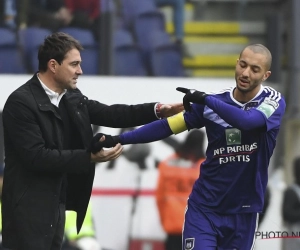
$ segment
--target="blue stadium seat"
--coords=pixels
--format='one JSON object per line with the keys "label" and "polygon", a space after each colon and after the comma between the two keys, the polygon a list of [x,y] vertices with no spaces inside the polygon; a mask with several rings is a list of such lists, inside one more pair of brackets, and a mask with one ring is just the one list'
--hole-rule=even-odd
{"label": "blue stadium seat", "polygon": [[132,35],[131,32],[125,29],[118,29],[114,31],[113,35],[113,39],[114,47],[117,48],[124,46],[129,46],[134,44],[134,40]]}
{"label": "blue stadium seat", "polygon": [[152,47],[150,53],[150,62],[151,72],[153,76],[162,76],[177,77],[184,76],[184,69],[182,63],[182,56],[180,52],[179,47],[174,44],[171,40],[169,35],[164,31],[155,30],[151,34],[151,45]]}
{"label": "blue stadium seat", "polygon": [[182,63],[182,57],[180,52],[176,46],[177,45],[168,45],[170,46],[166,46],[158,48],[152,51],[151,54],[150,58],[151,64],[151,71],[154,77],[155,76],[167,76],[171,77],[172,76],[177,77],[184,76],[184,69]]}
{"label": "blue stadium seat", "polygon": [[152,33],[158,31],[164,31],[165,33],[165,22],[163,14],[161,12],[155,11],[157,12],[148,12],[140,15],[135,19],[134,24],[134,35],[137,43],[140,48],[141,48],[143,61],[144,61],[148,72],[148,74],[152,74],[151,70],[150,59],[150,53],[153,48],[153,40]]}
{"label": "blue stadium seat", "polygon": [[16,33],[7,28],[0,28],[0,73],[13,74],[21,74],[26,73],[26,70],[23,63],[21,52],[18,45],[17,40],[17,38]]}
{"label": "blue stadium seat", "polygon": [[152,46],[151,44],[152,40],[151,37],[151,33],[154,31],[159,31],[157,30],[164,31],[165,29],[165,22],[163,14],[161,12],[155,11],[157,12],[149,12],[141,15],[136,18],[134,24],[134,34],[136,38],[137,43],[141,46],[141,48],[145,50],[149,50]]}
{"label": "blue stadium seat", "polygon": [[21,47],[23,51],[24,58],[29,72],[36,72],[38,69],[38,53],[39,47],[43,42],[46,37],[51,34],[51,31],[47,29],[35,27],[28,27],[28,28],[20,30],[19,33],[19,38]]}
{"label": "blue stadium seat", "polygon": [[61,31],[68,34],[72,36],[80,42],[84,48],[85,49],[81,51],[81,56],[82,62],[81,66],[83,71],[83,74],[88,75],[97,75],[99,72],[99,67],[100,63],[99,56],[99,45],[96,41],[91,31],[87,29],[84,29],[72,27],[67,27],[60,30]]}
{"label": "blue stadium seat", "polygon": [[150,31],[149,36],[149,49],[152,50],[156,48],[157,48],[170,45],[173,44],[173,43],[169,34],[163,30],[158,29]]}
{"label": "blue stadium seat", "polygon": [[121,76],[144,76],[148,74],[144,66],[141,55],[140,51],[136,44],[135,44],[131,34],[129,31],[120,29],[114,32],[113,38],[114,46],[113,71],[114,75]]}

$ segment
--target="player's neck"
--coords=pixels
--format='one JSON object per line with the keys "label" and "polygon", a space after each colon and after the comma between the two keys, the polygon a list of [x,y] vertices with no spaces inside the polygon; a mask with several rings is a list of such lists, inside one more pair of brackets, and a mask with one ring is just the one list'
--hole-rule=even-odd
{"label": "player's neck", "polygon": [[257,94],[259,91],[259,89],[258,89],[254,91],[254,90],[250,92],[245,92],[241,91],[237,88],[235,88],[233,92],[233,95],[234,99],[241,103],[246,103],[253,99]]}

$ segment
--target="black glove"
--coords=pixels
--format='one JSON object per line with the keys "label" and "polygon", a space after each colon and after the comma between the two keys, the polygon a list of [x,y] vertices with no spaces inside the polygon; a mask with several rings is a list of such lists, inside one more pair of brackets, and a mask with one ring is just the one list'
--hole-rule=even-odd
{"label": "black glove", "polygon": [[[97,133],[93,138],[91,142],[90,149],[88,150],[94,154],[101,150],[103,148],[109,148],[113,147],[120,142],[119,136],[113,136],[101,133]],[[105,136],[105,140],[103,141],[99,141],[100,139],[103,135]]]}
{"label": "black glove", "polygon": [[181,87],[177,87],[176,90],[181,92],[185,93],[185,96],[183,98],[183,104],[186,111],[190,111],[191,110],[191,106],[190,103],[205,104],[205,100],[206,96],[208,96],[205,92],[201,92],[194,89],[189,89]]}

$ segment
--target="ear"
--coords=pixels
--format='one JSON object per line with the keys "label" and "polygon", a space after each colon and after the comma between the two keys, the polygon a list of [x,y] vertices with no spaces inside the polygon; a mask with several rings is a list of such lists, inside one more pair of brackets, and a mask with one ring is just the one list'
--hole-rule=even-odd
{"label": "ear", "polygon": [[56,61],[54,59],[50,59],[52,60],[49,60],[48,64],[49,68],[53,74],[54,72],[55,74],[56,66]]}
{"label": "ear", "polygon": [[261,80],[263,81],[267,80],[270,75],[271,75],[271,71],[267,71],[264,75],[263,79]]}

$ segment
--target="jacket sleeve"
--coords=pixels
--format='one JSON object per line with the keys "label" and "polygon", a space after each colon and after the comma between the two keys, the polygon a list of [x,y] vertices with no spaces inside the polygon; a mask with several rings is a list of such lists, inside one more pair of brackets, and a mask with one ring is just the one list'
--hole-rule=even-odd
{"label": "jacket sleeve", "polygon": [[88,108],[89,115],[91,120],[91,123],[95,125],[104,126],[115,128],[124,128],[137,126],[149,123],[158,119],[155,114],[154,107],[156,103],[149,103],[133,105],[116,104],[114,105],[106,105],[93,100],[89,100],[87,104]]}

